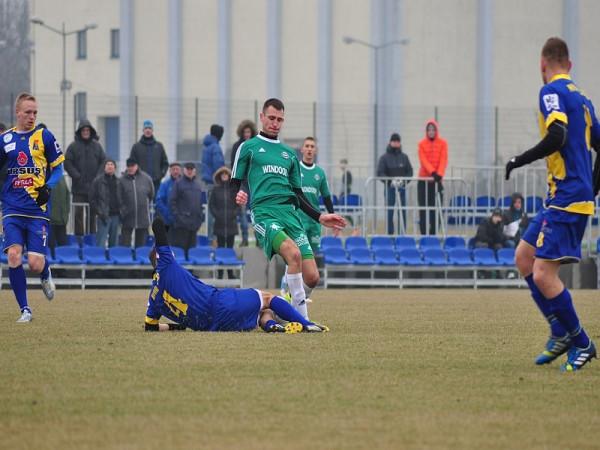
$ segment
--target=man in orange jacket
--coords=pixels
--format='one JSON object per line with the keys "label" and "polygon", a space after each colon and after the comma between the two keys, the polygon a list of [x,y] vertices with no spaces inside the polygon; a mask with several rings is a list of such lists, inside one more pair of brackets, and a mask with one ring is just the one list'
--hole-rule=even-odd
{"label": "man in orange jacket", "polygon": [[[426,123],[426,137],[420,141],[418,147],[418,154],[421,165],[418,176],[423,178],[428,177],[432,180],[418,180],[418,198],[419,206],[423,207],[427,206],[429,210],[429,234],[435,235],[437,227],[435,209],[435,201],[436,191],[440,193],[440,198],[443,191],[442,181],[448,161],[448,148],[446,140],[440,137],[438,131],[438,125],[436,121],[432,119]],[[427,218],[426,209],[419,210],[420,220],[420,231],[422,235],[427,234]]]}

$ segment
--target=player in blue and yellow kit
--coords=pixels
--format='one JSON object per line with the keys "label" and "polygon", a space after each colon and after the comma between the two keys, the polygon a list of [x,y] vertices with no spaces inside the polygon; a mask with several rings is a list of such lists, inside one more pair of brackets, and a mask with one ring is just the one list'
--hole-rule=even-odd
{"label": "player in blue and yellow kit", "polygon": [[[176,262],[168,243],[166,227],[162,219],[156,218],[152,225],[155,237],[155,247],[151,255],[151,260],[156,270],[154,275],[146,313],[145,324],[146,331],[160,331],[190,329],[197,331],[249,331],[255,329],[259,323],[262,329],[268,332],[282,332],[293,333],[302,331],[311,332],[329,331],[326,327],[320,327],[307,320],[282,298],[254,289],[219,289],[204,283],[193,276]],[[174,324],[159,324],[159,319],[163,316],[172,320]],[[288,323],[284,326],[277,323],[274,319],[273,313]]]}
{"label": "player in blue and yellow kit", "polygon": [[560,368],[564,371],[577,371],[596,356],[596,348],[580,324],[570,294],[558,276],[559,267],[563,263],[578,262],[581,257],[581,243],[589,216],[594,214],[594,188],[591,149],[600,150],[600,127],[591,102],[569,77],[571,64],[566,43],[558,38],[549,38],[543,47],[541,58],[541,73],[544,84],[539,93],[540,127],[543,138],[535,147],[511,159],[506,165],[506,180],[512,170],[541,158],[546,157],[548,172],[548,193],[543,207],[529,225],[516,251],[516,265],[528,284],[533,298],[550,325],[551,333],[545,349],[536,359],[536,364],[547,364],[567,351],[567,361]]}
{"label": "player in blue and yellow kit", "polygon": [[22,263],[24,248],[27,252],[29,270],[40,274],[43,291],[48,300],[52,300],[55,289],[48,263],[45,257],[47,251],[49,224],[49,202],[51,188],[62,178],[64,157],[59,146],[52,133],[44,127],[35,125],[38,110],[36,98],[28,93],[20,93],[15,102],[16,126],[0,135],[0,167],[6,162],[7,177],[1,193],[4,236],[4,250],[8,258],[10,283],[21,310],[21,316],[17,322],[28,322],[32,320],[31,310],[27,302],[26,278]]}

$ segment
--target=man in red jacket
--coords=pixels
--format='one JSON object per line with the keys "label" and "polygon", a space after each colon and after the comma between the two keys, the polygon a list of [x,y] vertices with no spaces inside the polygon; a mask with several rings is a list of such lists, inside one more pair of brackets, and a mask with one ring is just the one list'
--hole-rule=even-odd
{"label": "man in red jacket", "polygon": [[[420,208],[427,207],[429,211],[429,234],[435,235],[437,226],[435,208],[435,200],[436,192],[440,192],[440,200],[443,189],[442,182],[448,159],[448,148],[446,140],[440,137],[438,131],[438,125],[436,121],[432,119],[426,123],[426,137],[419,142],[418,149],[419,160],[421,164],[418,176],[422,178],[432,178],[429,180],[418,180],[418,200]],[[425,208],[419,211],[420,219],[420,231],[422,235],[427,234],[427,214]]]}

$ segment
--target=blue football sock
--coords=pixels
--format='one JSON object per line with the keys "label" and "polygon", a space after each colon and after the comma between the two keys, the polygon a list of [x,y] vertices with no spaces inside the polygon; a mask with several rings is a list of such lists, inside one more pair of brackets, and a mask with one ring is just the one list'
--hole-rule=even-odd
{"label": "blue football sock", "polygon": [[262,329],[265,331],[269,330],[269,329],[277,324],[278,323],[274,320],[270,319],[262,326]]}
{"label": "blue football sock", "polygon": [[296,322],[301,323],[304,327],[313,323],[307,320],[298,312],[286,301],[282,298],[278,296],[274,296],[271,301],[269,308],[274,312],[282,319],[291,322]]}
{"label": "blue football sock", "polygon": [[30,310],[27,299],[26,281],[26,277],[23,265],[21,265],[15,268],[9,268],[9,277],[10,283],[16,299],[18,303],[21,310],[22,311],[26,309]]}
{"label": "blue football sock", "polygon": [[533,278],[533,273],[524,278],[530,289],[532,297],[538,307],[549,323],[551,330],[551,334],[553,337],[560,338],[566,336],[568,333],[553,312],[551,306],[552,306],[535,284]]}
{"label": "blue football sock", "polygon": [[42,280],[46,280],[48,279],[50,275],[49,270],[49,264],[48,259],[45,259],[45,262],[44,267],[41,273],[40,272],[40,277]]}
{"label": "blue football sock", "polygon": [[579,348],[587,348],[590,342],[589,338],[581,326],[576,312],[574,308],[571,296],[568,290],[566,288],[556,297],[549,300],[553,312],[563,326],[568,332],[575,346]]}

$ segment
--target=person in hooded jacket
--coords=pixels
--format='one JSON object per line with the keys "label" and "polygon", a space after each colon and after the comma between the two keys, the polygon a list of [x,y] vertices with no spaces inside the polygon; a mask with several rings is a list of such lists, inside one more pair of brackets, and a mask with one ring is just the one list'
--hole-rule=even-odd
{"label": "person in hooded jacket", "polygon": [[[240,209],[235,200],[237,191],[230,184],[231,170],[224,166],[216,171],[214,177],[214,186],[209,202],[209,210],[215,219],[214,226],[214,230],[217,240],[217,246],[222,247],[233,248],[236,234],[238,234],[237,217]],[[228,270],[228,278],[234,278],[233,270]],[[223,272],[219,269],[217,277],[222,278]]]}
{"label": "person in hooded jacket", "polygon": [[167,172],[169,165],[168,158],[164,147],[162,143],[155,139],[153,127],[153,122],[146,119],[143,123],[143,133],[139,141],[132,146],[130,158],[136,161],[140,169],[151,177],[154,185],[154,191],[157,193],[163,178]]}
{"label": "person in hooded jacket", "polygon": [[[91,185],[94,179],[103,172],[106,155],[104,150],[99,142],[99,136],[89,120],[83,118],[79,123],[75,135],[75,139],[66,150],[64,167],[72,180],[71,190],[73,203],[89,203],[89,196]],[[91,205],[84,223],[84,207],[76,207],[74,213],[74,219],[75,235],[81,235],[88,233],[95,233],[96,229],[95,218],[96,214]]]}
{"label": "person in hooded jacket", "polygon": [[[418,203],[421,208],[419,212],[420,231],[422,235],[426,235],[428,231],[430,235],[435,235],[437,230],[436,215],[436,193],[440,193],[440,201],[443,190],[442,180],[444,176],[448,160],[448,146],[446,140],[440,137],[438,123],[432,119],[426,123],[426,136],[418,143],[418,153],[421,166],[418,175],[421,178],[430,178],[430,180],[418,180]],[[427,217],[427,212],[424,208],[426,206],[429,212],[429,217]],[[429,224],[429,231],[427,228],[427,221]]]}
{"label": "person in hooded jacket", "polygon": [[[202,154],[202,180],[205,184],[208,198],[210,198],[211,193],[214,186],[213,177],[216,171],[224,165],[224,153],[219,143],[224,133],[224,127],[213,123],[210,128],[210,133],[204,137],[203,142],[204,147]],[[208,238],[212,240],[214,238],[213,227],[214,217],[208,212],[207,229]]]}
{"label": "person in hooded jacket", "polygon": [[526,229],[529,223],[529,220],[524,208],[524,198],[520,193],[516,192],[511,195],[511,204],[508,210],[504,212],[503,216],[504,232],[508,239],[505,243],[505,246],[515,248]]}
{"label": "person in hooded jacket", "polygon": [[[402,151],[401,138],[398,133],[393,133],[388,144],[385,154],[381,156],[378,163],[377,174],[378,177],[413,177],[413,169],[408,156]],[[398,215],[398,220],[397,233],[395,233],[393,220],[394,214],[394,207],[398,193],[401,205],[403,221],[405,231],[407,226],[406,217],[406,181],[394,180],[384,180],[387,211],[387,230],[389,235],[400,234],[401,230]]]}
{"label": "person in hooded jacket", "polygon": [[[258,134],[256,124],[250,120],[244,120],[238,125],[237,134],[239,138],[233,145],[231,151],[231,167],[233,167],[235,163],[235,159],[239,148],[243,142],[254,137]],[[246,205],[239,208],[239,220],[242,238],[241,246],[248,246],[248,222]],[[246,181],[242,184],[247,186]]]}

